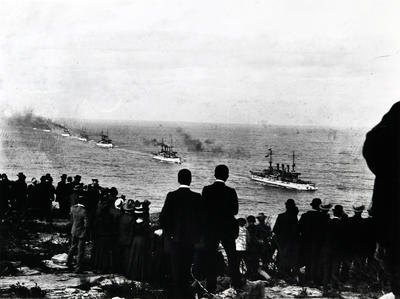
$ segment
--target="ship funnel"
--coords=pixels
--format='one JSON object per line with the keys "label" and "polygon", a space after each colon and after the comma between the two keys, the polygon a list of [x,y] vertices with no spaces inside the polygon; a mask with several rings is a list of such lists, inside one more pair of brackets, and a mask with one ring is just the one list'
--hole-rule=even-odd
{"label": "ship funnel", "polygon": [[279,164],[278,162],[276,165],[277,170],[279,170],[280,169]]}

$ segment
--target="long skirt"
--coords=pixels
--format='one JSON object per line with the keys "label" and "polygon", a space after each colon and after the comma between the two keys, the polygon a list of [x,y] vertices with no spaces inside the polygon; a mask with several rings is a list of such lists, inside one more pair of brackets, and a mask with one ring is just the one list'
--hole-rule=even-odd
{"label": "long skirt", "polygon": [[94,254],[93,261],[93,265],[95,269],[105,273],[109,273],[113,271],[113,244],[111,236],[96,236],[94,243],[94,248],[93,252]]}
{"label": "long skirt", "polygon": [[130,247],[129,255],[129,259],[127,265],[127,277],[133,280],[141,281],[145,281],[147,278],[146,264],[147,258],[147,244],[145,236],[137,235],[139,236],[135,236]]}

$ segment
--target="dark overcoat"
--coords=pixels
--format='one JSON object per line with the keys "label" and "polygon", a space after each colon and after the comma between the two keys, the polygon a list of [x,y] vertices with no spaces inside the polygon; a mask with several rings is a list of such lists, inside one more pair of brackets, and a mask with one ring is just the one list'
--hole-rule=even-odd
{"label": "dark overcoat", "polygon": [[238,213],[238,198],[235,189],[227,186],[222,182],[215,182],[214,184],[204,187],[202,193],[204,203],[205,215],[205,230],[207,235],[219,238],[223,237],[236,239],[238,236],[239,228],[235,217]]}
{"label": "dark overcoat", "polygon": [[202,231],[203,222],[202,221],[203,208],[200,194],[192,191],[188,188],[180,188],[172,192],[168,193],[159,218],[161,227],[164,230],[165,236],[175,242],[180,242],[193,245],[199,241]]}
{"label": "dark overcoat", "polygon": [[392,107],[383,117],[380,123],[367,133],[363,149],[363,154],[370,169],[375,175],[375,180],[372,199],[371,215],[372,213],[376,225],[378,240],[383,246],[391,246],[395,243],[400,243],[400,145],[400,102],[396,102]]}

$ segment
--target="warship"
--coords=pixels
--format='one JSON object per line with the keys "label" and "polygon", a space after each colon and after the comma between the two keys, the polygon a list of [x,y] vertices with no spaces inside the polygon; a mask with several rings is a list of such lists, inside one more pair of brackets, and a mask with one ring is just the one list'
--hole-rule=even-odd
{"label": "warship", "polygon": [[85,130],[82,130],[78,137],[76,138],[79,140],[84,142],[88,142],[89,138],[89,137]]}
{"label": "warship", "polygon": [[66,137],[70,137],[71,135],[68,129],[64,129],[63,133],[61,133],[61,136]]}
{"label": "warship", "polygon": [[110,140],[108,136],[108,132],[106,133],[105,133],[102,131],[100,135],[101,136],[101,140],[96,143],[97,146],[104,148],[113,148],[113,144],[111,138]]}
{"label": "warship", "polygon": [[153,153],[153,159],[154,159],[165,162],[181,164],[182,162],[181,158],[177,155],[177,152],[173,150],[172,141],[171,139],[171,145],[164,143],[164,139],[161,140],[163,141],[159,144],[161,148],[159,152],[157,153]]}
{"label": "warship", "polygon": [[254,170],[250,171],[252,180],[262,183],[266,185],[281,188],[303,191],[315,191],[318,189],[315,184],[309,181],[304,181],[299,178],[301,173],[295,171],[295,152],[293,152],[292,158],[293,160],[292,165],[292,169],[287,165],[281,164],[281,167],[278,162],[275,169],[272,165],[273,162],[272,159],[273,154],[272,149],[269,149],[269,153],[264,157],[269,157],[269,168],[260,171]]}

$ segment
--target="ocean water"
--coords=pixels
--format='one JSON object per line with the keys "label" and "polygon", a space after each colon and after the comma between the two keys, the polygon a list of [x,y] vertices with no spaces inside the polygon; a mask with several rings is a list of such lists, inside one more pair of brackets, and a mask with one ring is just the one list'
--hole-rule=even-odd
{"label": "ocean water", "polygon": [[[214,167],[222,162],[230,167],[230,177],[227,184],[236,188],[239,198],[241,217],[262,212],[273,217],[284,210],[284,203],[289,198],[294,198],[302,213],[309,208],[310,201],[317,196],[334,204],[342,204],[351,215],[351,205],[356,201],[368,205],[371,199],[374,177],[368,169],[362,155],[362,147],[367,129],[341,129],[244,125],[136,122],[74,122],[70,121],[65,124],[76,134],[81,127],[85,127],[92,140],[86,143],[73,138],[62,137],[59,132],[45,132],[27,127],[18,127],[2,124],[0,155],[0,171],[8,174],[9,178],[14,180],[18,172],[22,171],[28,176],[27,180],[47,173],[51,173],[56,183],[63,172],[69,175],[81,174],[85,183],[89,183],[92,178],[98,178],[103,186],[116,186],[121,194],[125,194],[128,198],[151,201],[151,211],[159,211],[168,192],[177,188],[177,174],[180,168],[190,168],[193,176],[192,189],[201,192],[203,186],[212,183]],[[269,147],[273,149],[274,165],[278,163],[291,164],[292,151],[296,152],[296,170],[302,173],[301,178],[315,182],[319,190],[314,192],[294,191],[265,186],[250,180],[250,170],[268,167],[268,158],[264,158]],[[152,153],[159,150],[153,144],[152,139],[172,139],[175,147],[184,160],[182,165],[162,163],[152,159]],[[101,130],[107,130],[116,147],[112,149],[102,149],[95,145]]]}

